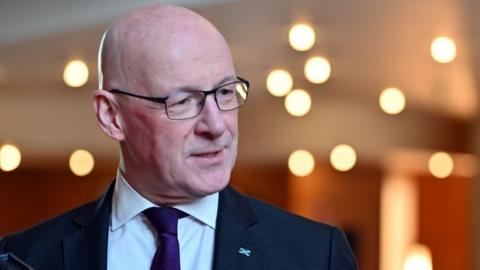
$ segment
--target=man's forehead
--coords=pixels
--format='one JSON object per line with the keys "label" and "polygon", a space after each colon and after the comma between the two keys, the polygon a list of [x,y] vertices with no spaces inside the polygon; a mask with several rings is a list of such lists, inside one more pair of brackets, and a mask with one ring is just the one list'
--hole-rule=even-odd
{"label": "man's forehead", "polygon": [[173,56],[173,54],[150,56],[141,61],[137,57],[136,67],[140,70],[127,74],[136,85],[133,89],[145,90],[145,94],[166,95],[173,90],[183,88],[188,88],[198,90],[207,90],[215,87],[229,80],[234,80],[236,74],[230,54],[224,50],[224,53],[216,52],[215,54],[213,50],[190,52],[182,51],[180,57]]}

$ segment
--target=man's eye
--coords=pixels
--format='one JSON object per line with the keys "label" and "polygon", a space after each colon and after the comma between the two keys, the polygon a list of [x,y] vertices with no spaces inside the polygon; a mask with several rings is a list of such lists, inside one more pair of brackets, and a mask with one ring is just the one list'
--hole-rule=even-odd
{"label": "man's eye", "polygon": [[190,97],[186,97],[184,98],[179,100],[172,103],[171,106],[181,106],[188,105],[192,100],[192,98]]}
{"label": "man's eye", "polygon": [[233,94],[234,92],[234,90],[232,89],[223,88],[219,90],[219,94],[222,96],[228,96]]}

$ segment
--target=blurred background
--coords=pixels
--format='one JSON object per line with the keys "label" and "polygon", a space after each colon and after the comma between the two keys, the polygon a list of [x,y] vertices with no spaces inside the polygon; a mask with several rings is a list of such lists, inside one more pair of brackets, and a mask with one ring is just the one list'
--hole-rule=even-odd
{"label": "blurred background", "polygon": [[[252,82],[249,98],[240,115],[240,145],[237,165],[232,176],[232,184],[241,191],[308,218],[337,225],[345,230],[362,269],[399,270],[425,270],[480,269],[480,235],[474,231],[480,224],[480,186],[477,182],[480,150],[479,100],[478,85],[480,77],[480,0],[367,0],[361,1],[292,0],[191,1],[170,1],[193,9],[211,20],[225,36],[231,46],[238,74]],[[96,55],[101,34],[114,19],[134,7],[159,1],[97,0],[70,1],[64,0],[11,1],[3,0],[0,4],[0,213],[0,235],[20,230],[100,196],[115,177],[118,151],[114,142],[108,139],[97,126],[90,99],[91,91],[97,87]]]}

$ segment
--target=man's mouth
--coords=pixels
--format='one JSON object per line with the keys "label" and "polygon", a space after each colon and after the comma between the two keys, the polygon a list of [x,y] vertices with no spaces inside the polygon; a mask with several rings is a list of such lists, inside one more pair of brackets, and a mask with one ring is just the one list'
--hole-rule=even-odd
{"label": "man's mouth", "polygon": [[192,153],[191,155],[195,157],[203,157],[207,158],[214,157],[222,152],[223,149],[219,150],[217,150],[201,152]]}
{"label": "man's mouth", "polygon": [[223,161],[224,153],[224,149],[219,149],[217,150],[211,150],[195,152],[191,154],[191,157],[195,158],[195,160],[199,161],[206,164],[211,164],[218,163],[222,161]]}

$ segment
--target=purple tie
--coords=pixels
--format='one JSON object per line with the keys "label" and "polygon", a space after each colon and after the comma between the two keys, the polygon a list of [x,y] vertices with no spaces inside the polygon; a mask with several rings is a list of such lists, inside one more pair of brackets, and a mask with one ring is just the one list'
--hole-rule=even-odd
{"label": "purple tie", "polygon": [[186,216],[186,214],[181,211],[174,208],[162,207],[164,208],[155,207],[144,210],[144,213],[154,227],[157,233],[158,245],[157,250],[152,261],[151,270],[180,270],[180,262],[179,243],[177,237],[177,226],[179,218]]}

